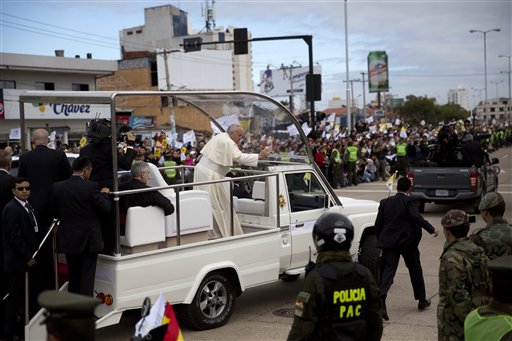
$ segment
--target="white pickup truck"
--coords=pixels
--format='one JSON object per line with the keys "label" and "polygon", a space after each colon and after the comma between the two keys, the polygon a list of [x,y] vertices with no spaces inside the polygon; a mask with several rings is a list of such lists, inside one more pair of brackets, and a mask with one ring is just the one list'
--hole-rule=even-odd
{"label": "white pickup truck", "polygon": [[[167,185],[155,166],[151,166],[152,190],[159,190],[175,204],[176,212],[165,218],[162,209],[154,207],[131,207],[126,216],[124,236],[119,236],[117,256],[99,255],[94,292],[103,301],[96,310],[98,328],[118,323],[124,311],[139,308],[146,296],[155,301],[161,292],[177,309],[180,322],[200,330],[218,327],[228,322],[235,307],[236,298],[249,288],[279,280],[292,281],[300,276],[315,250],[312,239],[312,228],[317,218],[326,211],[335,211],[347,215],[356,229],[351,251],[354,259],[369,267],[375,275],[379,275],[379,252],[375,247],[376,240],[374,226],[378,206],[378,202],[338,197],[312,160],[308,142],[299,124],[290,112],[278,102],[260,94],[244,92],[128,92],[116,93],[94,92],[83,94],[51,91],[51,99],[43,92],[28,92],[19,99],[25,103],[50,100],[77,103],[110,103],[114,109],[116,99],[122,96],[168,96],[179,100],[212,122],[212,129],[225,130],[224,117],[234,117],[246,128],[247,136],[261,142],[263,134],[294,125],[299,133],[277,143],[288,146],[288,153],[274,153],[255,168],[238,168],[233,170],[238,177],[224,179],[221,185],[240,184],[249,190],[250,198],[233,198],[231,204],[233,214],[238,214],[244,234],[209,240],[209,231],[214,227],[209,192],[193,189],[194,183]],[[26,339],[41,338],[41,311],[26,326]],[[114,193],[116,197],[130,193],[117,191],[118,185],[115,177]],[[251,153],[251,142],[247,141],[240,148]],[[176,166],[178,173],[186,166]],[[119,218],[115,227],[119,232]]]}

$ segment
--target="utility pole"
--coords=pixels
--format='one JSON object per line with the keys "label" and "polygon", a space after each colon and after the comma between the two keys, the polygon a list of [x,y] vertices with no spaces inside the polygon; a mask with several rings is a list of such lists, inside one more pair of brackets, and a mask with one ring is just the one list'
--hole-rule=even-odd
{"label": "utility pole", "polygon": [[362,78],[362,88],[363,106],[363,116],[365,120],[366,118],[366,107],[365,90],[365,77],[366,73],[365,72],[361,72]]}
{"label": "utility pole", "polygon": [[[349,84],[350,83],[351,101],[351,106],[349,107],[348,108],[348,113],[347,120],[350,115],[350,121],[352,121],[352,116],[351,118],[352,112],[352,105],[353,106],[355,102],[354,98],[353,83],[356,82],[361,82],[361,80],[359,79],[348,80]],[[348,81],[344,81],[342,82],[346,82]],[[347,102],[348,104],[348,100],[347,98]]]}
{"label": "utility pole", "polygon": [[[169,117],[171,134],[171,144],[174,148],[176,140],[176,126],[172,98],[168,102]],[[166,87],[166,91],[171,91],[170,74],[168,62],[168,54],[182,51],[178,50],[166,50],[166,49],[160,52],[157,52],[157,54],[163,54],[164,60],[165,73]]]}
{"label": "utility pole", "polygon": [[501,71],[501,73],[508,73],[508,109],[509,107],[508,114],[509,116],[508,119],[509,122],[512,118],[512,105],[511,80],[511,72],[512,74],[511,65],[511,60],[512,56],[510,55],[500,55],[497,57],[502,58],[507,58],[508,60],[508,72],[506,71]]}
{"label": "utility pole", "polygon": [[[282,63],[280,69],[283,70],[285,76],[288,76],[288,77],[290,81],[290,90],[289,103],[290,111],[294,114],[294,96],[293,75],[293,70],[302,67],[301,65],[295,66],[292,64],[288,66],[283,65]],[[287,73],[287,71],[289,71],[289,76]]]}

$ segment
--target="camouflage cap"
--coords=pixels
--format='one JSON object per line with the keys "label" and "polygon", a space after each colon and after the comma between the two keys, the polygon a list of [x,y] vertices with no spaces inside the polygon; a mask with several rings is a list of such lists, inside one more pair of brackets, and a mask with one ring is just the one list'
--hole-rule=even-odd
{"label": "camouflage cap", "polygon": [[488,267],[490,271],[495,272],[512,272],[512,255],[505,255],[491,260]]}
{"label": "camouflage cap", "polygon": [[479,210],[485,210],[496,206],[504,202],[502,195],[496,192],[490,192],[486,194],[485,195],[482,199],[479,206]]}
{"label": "camouflage cap", "polygon": [[443,227],[448,229],[469,223],[469,218],[465,211],[459,210],[450,210],[445,214],[441,220],[441,223]]}
{"label": "camouflage cap", "polygon": [[66,292],[52,291],[45,291],[38,296],[38,303],[48,311],[48,317],[53,318],[85,318],[94,316],[94,311],[97,305],[101,302],[96,298]]}

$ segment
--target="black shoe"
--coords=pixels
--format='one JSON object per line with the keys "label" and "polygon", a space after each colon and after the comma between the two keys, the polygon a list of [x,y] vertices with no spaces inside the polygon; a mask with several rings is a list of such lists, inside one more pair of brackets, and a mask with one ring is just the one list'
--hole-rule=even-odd
{"label": "black shoe", "polygon": [[431,300],[429,299],[422,299],[424,300],[419,300],[418,306],[418,310],[421,311],[425,310],[425,309],[431,305]]}
{"label": "black shoe", "polygon": [[383,320],[384,320],[388,321],[389,319],[389,318],[386,307],[385,300],[381,300],[381,313]]}

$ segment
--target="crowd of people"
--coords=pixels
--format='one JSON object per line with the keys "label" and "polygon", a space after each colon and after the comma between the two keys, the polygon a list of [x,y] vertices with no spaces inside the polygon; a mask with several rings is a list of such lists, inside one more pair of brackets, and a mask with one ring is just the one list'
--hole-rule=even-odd
{"label": "crowd of people", "polygon": [[[30,270],[30,316],[37,311],[37,297],[43,290],[56,288],[53,282],[52,251],[47,244],[39,250],[39,246],[52,225],[52,218],[58,218],[62,225],[57,231],[58,250],[66,255],[70,278],[69,291],[88,296],[92,295],[96,259],[98,252],[111,253],[113,246],[112,209],[108,194],[112,189],[113,164],[110,139],[89,132],[87,145],[70,147],[56,143],[56,149],[48,148],[49,136],[45,129],[36,129],[33,134],[33,150],[21,155],[17,178],[10,176],[11,158],[17,151],[17,147],[0,150],[0,179],[2,223],[2,284],[4,336],[8,340],[21,333],[17,317],[23,306],[24,274]],[[307,137],[316,163],[334,188],[385,179],[396,172],[402,176],[398,184],[398,195],[381,202],[376,225],[379,247],[383,249],[383,277],[381,283],[370,283],[372,292],[378,287],[377,304],[369,303],[373,312],[379,306],[379,316],[389,320],[385,303],[387,292],[391,286],[400,255],[405,258],[420,311],[431,305],[426,296],[418,249],[422,227],[437,237],[438,231],[422,217],[406,195],[412,186],[406,175],[408,165],[424,162],[443,164],[464,163],[477,166],[487,153],[512,143],[512,127],[508,125],[473,125],[468,121],[453,120],[435,127],[427,124],[416,126],[405,125],[399,120],[392,122],[359,121],[350,133],[345,127],[323,122],[314,127]],[[491,296],[496,297],[487,308],[477,310],[479,315],[466,327],[468,331],[490,311],[510,311],[510,295],[490,291],[491,281],[488,270],[503,271],[503,266],[488,267],[489,260],[512,254],[512,228],[503,217],[505,207],[503,198],[497,194],[484,198],[480,207],[482,217],[488,225],[467,238],[469,223],[463,211],[448,212],[441,222],[447,242],[441,259],[438,315],[439,339],[460,339],[464,332],[464,319],[473,309],[488,303]],[[285,137],[245,134],[241,125],[234,125],[225,133],[183,145],[168,141],[165,132],[156,133],[153,139],[137,139],[134,135],[126,134],[118,142],[117,160],[118,170],[131,171],[133,179],[120,187],[127,189],[147,187],[147,163],[163,166],[178,165],[199,166],[194,179],[191,172],[163,171],[164,178],[170,183],[181,181],[205,181],[224,177],[234,161],[255,166],[262,157],[286,160],[307,156],[302,141],[296,137]],[[122,199],[122,209],[142,203],[162,207],[168,215],[175,211],[167,197],[134,197]],[[470,262],[472,272],[482,274],[476,280],[474,276],[450,276],[451,272],[464,271]],[[223,215],[219,213],[215,218],[218,237],[229,233],[222,228]],[[64,152],[79,152],[80,156],[70,167]],[[80,228],[75,221],[87,222],[88,235],[72,232]],[[338,231],[351,228],[342,224],[334,233],[339,240],[345,241]],[[308,301],[301,297],[300,314],[304,313]],[[293,338],[297,337],[299,319],[294,324]],[[458,147],[462,151],[460,159],[452,155]],[[331,258],[340,260],[338,256],[326,254],[325,261]],[[351,240],[341,248],[346,254]],[[472,159],[478,152],[482,151],[482,158]],[[503,276],[495,276],[492,280],[503,281]],[[503,282],[495,282],[496,287],[503,288]],[[377,330],[374,335],[377,340],[382,333]],[[219,202],[218,212],[226,211]],[[381,323],[372,320],[372,324],[381,327]],[[431,154],[433,144],[438,152]],[[387,206],[393,207],[390,217]],[[463,292],[452,288],[465,287]]]}

